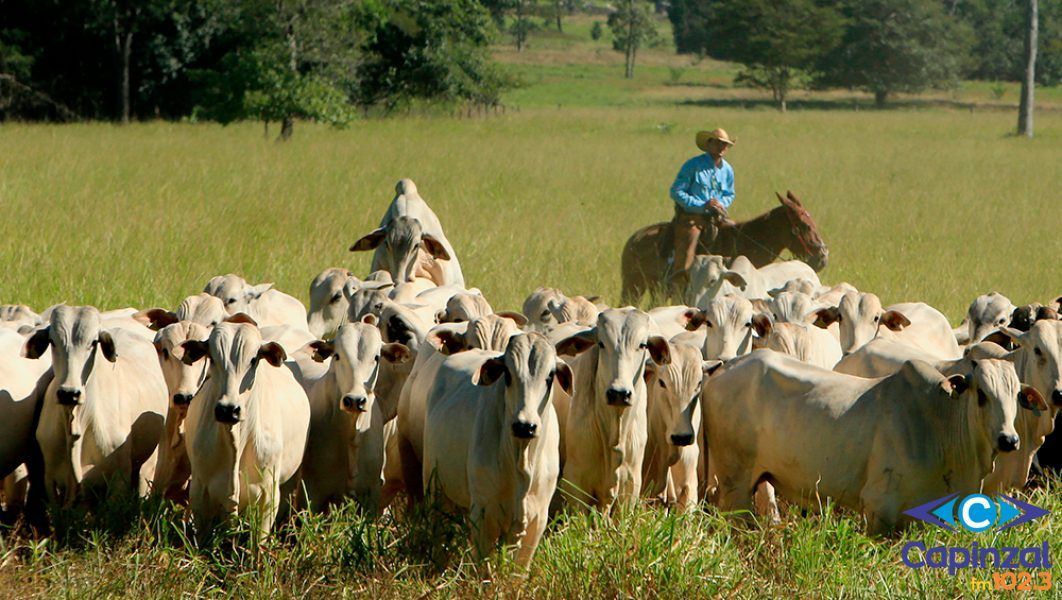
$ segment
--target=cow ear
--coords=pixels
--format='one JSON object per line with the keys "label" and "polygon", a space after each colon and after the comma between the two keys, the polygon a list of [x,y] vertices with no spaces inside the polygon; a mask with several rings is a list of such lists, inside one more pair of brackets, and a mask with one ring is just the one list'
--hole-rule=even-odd
{"label": "cow ear", "polygon": [[594,346],[598,342],[596,327],[573,335],[556,343],[555,347],[556,351],[559,355],[566,355],[575,356],[585,351]]}
{"label": "cow ear", "polygon": [[957,374],[948,377],[945,381],[945,391],[949,393],[951,397],[957,399],[970,388],[970,380],[967,375]]}
{"label": "cow ear", "polygon": [[733,271],[726,271],[721,276],[724,280],[739,288],[740,290],[745,291],[747,288],[748,284],[745,278],[740,273]]}
{"label": "cow ear", "polygon": [[427,336],[426,341],[434,347],[441,353],[445,355],[452,355],[463,351],[467,348],[463,334],[458,333],[447,329],[440,329]]}
{"label": "cow ear", "polygon": [[106,331],[100,331],[97,339],[100,349],[107,360],[112,363],[116,362],[117,358],[117,354],[114,340],[110,333]]}
{"label": "cow ear", "polygon": [[753,315],[751,323],[753,329],[756,333],[758,337],[763,338],[767,337],[771,332],[773,328],[773,324],[768,316],[762,313],[758,313]]}
{"label": "cow ear", "polygon": [[48,348],[50,344],[50,326],[36,331],[33,335],[28,338],[24,346],[22,353],[24,357],[31,359],[39,359]]}
{"label": "cow ear", "polygon": [[183,364],[190,366],[208,354],[208,342],[200,340],[187,340],[180,345],[184,351],[182,359]]}
{"label": "cow ear", "polygon": [[666,365],[671,363],[671,351],[670,346],[667,340],[660,336],[652,336],[648,338],[646,345],[652,359],[657,365]]}
{"label": "cow ear", "polygon": [[378,325],[379,321],[375,314],[368,313],[362,317],[361,322],[374,327]]}
{"label": "cow ear", "polygon": [[434,318],[434,322],[437,324],[446,323],[447,313],[446,309],[441,309],[435,312]]}
{"label": "cow ear", "polygon": [[1035,317],[1035,321],[1046,320],[1062,320],[1062,316],[1060,316],[1059,312],[1052,308],[1047,306],[1042,306],[1037,309]]}
{"label": "cow ear", "polygon": [[708,320],[706,311],[701,310],[697,310],[695,314],[691,315],[685,326],[686,331],[695,331],[703,325],[707,325],[708,327],[712,327],[711,323]]}
{"label": "cow ear", "polygon": [[438,260],[450,260],[451,258],[443,244],[436,238],[429,234],[422,234],[422,244],[425,250],[434,258]]}
{"label": "cow ear", "polygon": [[724,362],[720,360],[706,360],[702,362],[702,371],[705,378],[710,377],[719,371],[724,364]]}
{"label": "cow ear", "polygon": [[383,345],[381,352],[382,357],[389,362],[401,364],[407,362],[412,356],[410,349],[405,345],[401,343],[388,343]]}
{"label": "cow ear", "polygon": [[842,321],[839,309],[838,307],[825,307],[827,308],[822,308],[812,313],[815,317],[813,323],[816,326],[825,329],[834,323]]}
{"label": "cow ear", "polygon": [[132,316],[133,319],[152,330],[157,331],[167,326],[178,322],[176,313],[167,310],[162,308],[152,308],[139,311]]}
{"label": "cow ear", "polygon": [[1048,407],[1044,398],[1038,390],[1028,385],[1022,385],[1017,398],[1021,406],[1029,410],[1043,411],[1047,411]]}
{"label": "cow ear", "polygon": [[316,362],[322,363],[332,356],[335,350],[334,341],[316,340],[309,343],[307,346],[312,349],[312,359]]}
{"label": "cow ear", "polygon": [[494,383],[505,374],[506,370],[503,355],[491,358],[484,362],[476,372],[473,377],[473,383],[482,386],[488,386]]}
{"label": "cow ear", "polygon": [[373,250],[379,246],[384,240],[386,233],[386,228],[378,228],[363,237],[350,246],[349,251],[354,252]]}
{"label": "cow ear", "polygon": [[892,331],[901,331],[905,328],[911,325],[911,323],[908,318],[899,311],[889,310],[882,314],[880,323]]}
{"label": "cow ear", "polygon": [[555,372],[555,382],[560,386],[563,391],[569,395],[572,395],[572,389],[573,375],[570,367],[562,360],[558,359]]}
{"label": "cow ear", "polygon": [[501,312],[495,313],[497,316],[510,319],[516,323],[517,327],[521,328],[525,327],[529,320],[522,314],[510,311],[503,311]]}
{"label": "cow ear", "polygon": [[257,327],[258,323],[251,317],[245,313],[241,312],[226,318],[223,322],[238,324],[249,324]]}
{"label": "cow ear", "polygon": [[286,353],[282,346],[275,342],[267,342],[261,346],[257,355],[260,358],[264,358],[268,363],[274,367],[280,367],[287,358]]}

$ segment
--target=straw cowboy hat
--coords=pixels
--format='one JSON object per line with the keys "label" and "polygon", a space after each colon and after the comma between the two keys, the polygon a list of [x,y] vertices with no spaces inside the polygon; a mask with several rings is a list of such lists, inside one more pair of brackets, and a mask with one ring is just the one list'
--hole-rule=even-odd
{"label": "straw cowboy hat", "polygon": [[717,128],[711,131],[699,131],[696,135],[696,146],[704,152],[708,152],[708,142],[714,139],[717,139],[729,145],[734,145],[737,141],[730,138],[726,131],[721,128]]}

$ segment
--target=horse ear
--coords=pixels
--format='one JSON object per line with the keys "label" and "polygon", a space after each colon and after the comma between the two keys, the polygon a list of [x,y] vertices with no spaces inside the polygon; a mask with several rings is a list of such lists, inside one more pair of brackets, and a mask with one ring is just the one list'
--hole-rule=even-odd
{"label": "horse ear", "polygon": [[776,192],[776,196],[780,203],[784,205],[786,204],[786,200],[782,197],[780,193]]}
{"label": "horse ear", "polygon": [[791,191],[787,190],[787,194],[786,195],[789,200],[793,203],[798,206],[802,206],[801,202]]}

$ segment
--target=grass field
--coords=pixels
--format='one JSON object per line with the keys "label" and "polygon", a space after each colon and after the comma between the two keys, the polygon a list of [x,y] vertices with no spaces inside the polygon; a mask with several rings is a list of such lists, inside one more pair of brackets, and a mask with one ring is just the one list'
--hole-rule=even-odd
{"label": "grass field", "polygon": [[[671,61],[689,61],[651,52],[633,83],[622,82],[622,56],[579,39],[542,35],[521,56],[499,46],[498,55],[536,81],[507,100],[521,110],[483,119],[417,117],[359,121],[343,132],[301,124],[287,145],[263,139],[261,125],[168,124],[36,126],[0,125],[0,302],[44,307],[57,302],[169,308],[218,273],[236,272],[255,282],[268,281],[306,301],[309,281],[326,266],[348,266],[364,274],[370,257],[346,252],[350,243],[376,226],[400,177],[411,177],[440,216],[465,268],[466,282],[482,289],[496,309],[518,309],[526,294],[542,284],[619,301],[619,251],[631,231],[671,215],[666,190],[681,162],[694,154],[693,133],[722,125],[739,139],[729,157],[738,175],[734,217],[747,218],[774,206],[773,192],[792,189],[808,205],[832,251],[824,282],[848,281],[891,302],[923,300],[941,309],[956,324],[974,296],[997,289],[1019,304],[1062,294],[1058,200],[1062,182],[1062,110],[1038,112],[1036,139],[1013,138],[1013,111],[950,109],[924,103],[919,110],[852,111],[831,100],[784,114],[725,101],[764,94],[731,87],[733,67],[708,61],[687,68],[674,86]],[[84,520],[68,514],[54,539],[0,536],[0,589],[5,597],[178,597],[187,596],[424,597],[972,597],[970,575],[910,570],[900,562],[900,549],[908,539],[953,546],[1051,543],[1056,558],[1062,549],[1058,481],[1020,497],[1055,514],[999,535],[947,535],[919,526],[888,540],[867,539],[861,521],[849,513],[806,514],[791,507],[781,528],[741,525],[711,510],[678,517],[648,506],[609,523],[595,516],[564,518],[553,524],[526,575],[500,557],[487,572],[472,563],[459,528],[430,513],[369,523],[349,511],[309,518],[259,551],[237,541],[199,550],[185,543],[179,513],[171,506],[124,501]],[[425,541],[449,537],[452,559],[444,569],[433,565]],[[978,102],[992,93],[987,84],[968,84],[959,97]],[[1060,91],[1047,89],[1040,96],[1050,109]],[[588,21],[568,28],[574,38],[589,30]]]}

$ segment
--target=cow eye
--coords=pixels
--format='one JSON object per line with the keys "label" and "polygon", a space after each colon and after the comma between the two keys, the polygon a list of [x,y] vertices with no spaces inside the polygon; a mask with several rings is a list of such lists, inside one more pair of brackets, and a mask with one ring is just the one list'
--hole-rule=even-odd
{"label": "cow eye", "polygon": [[879,322],[880,320],[880,316],[876,316],[873,318],[873,322]]}
{"label": "cow eye", "polygon": [[378,363],[379,363],[380,359],[380,355],[376,355],[374,358],[374,361]]}
{"label": "cow eye", "polygon": [[978,402],[978,406],[982,407],[986,406],[988,402],[987,398],[983,391],[979,389],[977,394]]}
{"label": "cow eye", "polygon": [[331,303],[334,303],[339,301],[342,296],[342,292],[337,292],[337,293],[333,295],[331,299]]}
{"label": "cow eye", "polygon": [[747,322],[745,325],[746,328],[751,328],[752,326],[752,322],[750,321],[751,322]]}
{"label": "cow eye", "polygon": [[230,305],[235,303],[237,299],[233,298],[228,298],[230,299],[226,300],[226,305]]}
{"label": "cow eye", "polygon": [[547,308],[545,311],[544,309],[540,316],[540,319],[544,320],[550,317],[550,312]]}
{"label": "cow eye", "polygon": [[638,348],[643,350],[648,348],[647,344],[648,343],[644,342],[640,344],[639,344]]}
{"label": "cow eye", "polygon": [[255,357],[251,359],[250,364],[252,368],[256,367],[259,361],[260,357],[256,356]]}
{"label": "cow eye", "polygon": [[554,376],[555,372],[550,372],[547,377],[546,380],[545,385],[548,391],[550,388],[554,380]]}
{"label": "cow eye", "polygon": [[604,348],[604,346],[603,342],[599,341],[598,344],[599,348]]}
{"label": "cow eye", "polygon": [[170,353],[169,353],[168,349],[163,348],[160,353],[163,359],[168,361],[170,357]]}
{"label": "cow eye", "polygon": [[664,381],[661,378],[659,381],[660,388],[666,389],[666,385]]}
{"label": "cow eye", "polygon": [[1034,349],[1034,352],[1036,356],[1041,357],[1043,356],[1043,354],[1040,348],[1038,348],[1038,347]]}

